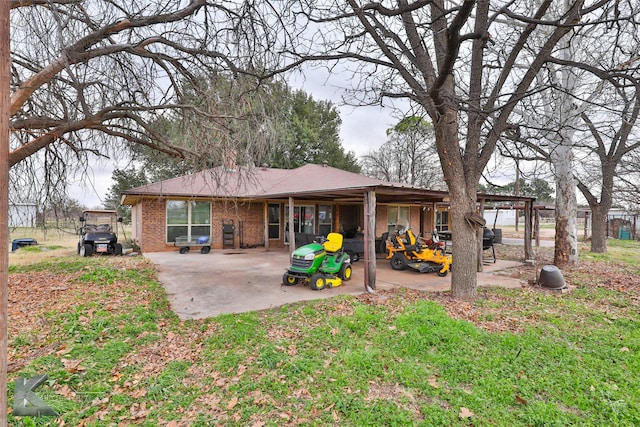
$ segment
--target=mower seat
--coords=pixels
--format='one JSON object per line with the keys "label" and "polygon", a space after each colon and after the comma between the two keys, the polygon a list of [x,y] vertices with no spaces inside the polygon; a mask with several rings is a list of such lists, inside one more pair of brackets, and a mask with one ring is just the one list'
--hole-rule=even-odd
{"label": "mower seat", "polygon": [[343,238],[342,234],[333,232],[327,235],[327,240],[323,244],[324,249],[328,252],[333,253],[340,251],[343,245]]}

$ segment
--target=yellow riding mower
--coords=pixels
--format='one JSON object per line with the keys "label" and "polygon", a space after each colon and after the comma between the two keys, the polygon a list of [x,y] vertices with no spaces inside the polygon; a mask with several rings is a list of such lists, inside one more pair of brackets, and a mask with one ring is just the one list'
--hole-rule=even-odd
{"label": "yellow riding mower", "polygon": [[424,273],[436,272],[438,276],[445,277],[451,269],[452,261],[452,255],[446,255],[444,248],[438,246],[434,249],[423,243],[417,238],[409,227],[406,231],[402,232],[398,231],[387,240],[387,247],[388,254],[387,259],[390,259],[391,267],[395,270],[404,270],[408,268]]}

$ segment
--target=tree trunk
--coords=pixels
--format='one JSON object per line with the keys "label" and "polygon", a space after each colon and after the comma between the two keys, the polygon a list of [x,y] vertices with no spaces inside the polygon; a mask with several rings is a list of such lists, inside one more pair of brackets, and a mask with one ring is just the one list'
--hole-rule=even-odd
{"label": "tree trunk", "polygon": [[445,178],[450,193],[450,215],[453,246],[453,259],[451,285],[452,297],[457,300],[472,300],[476,298],[477,290],[477,242],[476,229],[468,224],[464,215],[476,212],[476,187],[478,180],[469,177],[458,153],[458,132],[456,111],[452,108],[443,108],[441,118],[435,124],[436,140]]}
{"label": "tree trunk", "polygon": [[572,265],[577,265],[578,260],[577,233],[577,228],[576,224],[577,212],[576,186],[572,171],[572,158],[571,147],[566,144],[559,144],[556,148],[553,162],[556,172],[556,201],[555,206],[556,218],[555,241],[554,264],[558,267]]}
{"label": "tree trunk", "polygon": [[591,243],[591,252],[598,253],[607,253],[607,218],[608,210],[599,204],[594,206],[590,206],[592,212]]}
{"label": "tree trunk", "polygon": [[[555,144],[550,154],[550,159],[555,171],[556,179],[556,197],[555,206],[556,220],[554,262],[557,267],[578,265],[577,214],[577,195],[576,182],[573,171],[573,138],[578,120],[572,98],[568,94],[573,92],[576,86],[576,75],[566,67],[559,69],[559,83],[567,92],[557,99],[553,112],[558,118],[561,127],[555,135],[554,140]],[[567,59],[572,58],[570,39],[565,39],[561,44],[560,56]],[[567,11],[569,5],[565,1],[564,7]]]}
{"label": "tree trunk", "polygon": [[8,225],[8,190],[9,176],[8,155],[10,146],[9,141],[9,114],[10,68],[11,61],[9,44],[10,16],[10,2],[4,1],[0,7],[0,62],[1,66],[0,77],[0,198],[0,246],[0,349],[1,353],[0,358],[0,426],[7,426],[7,393],[8,321],[8,242],[9,238]]}
{"label": "tree trunk", "polygon": [[[476,201],[467,196],[465,191],[456,191],[451,193],[450,201],[451,205],[450,211],[451,217],[453,249],[453,255],[451,287],[452,297],[457,300],[472,300],[476,298],[477,292],[477,268],[478,256],[476,248],[478,243],[476,229],[470,226],[465,219],[465,214],[476,212]],[[466,184],[463,177],[459,176],[459,188],[464,188]]]}

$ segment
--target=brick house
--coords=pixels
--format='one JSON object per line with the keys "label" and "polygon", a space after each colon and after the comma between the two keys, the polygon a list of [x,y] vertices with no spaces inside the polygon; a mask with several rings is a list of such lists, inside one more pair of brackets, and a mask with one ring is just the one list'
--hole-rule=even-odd
{"label": "brick house", "polygon": [[299,245],[299,236],[327,234],[332,231],[342,232],[345,238],[363,239],[366,231],[380,243],[384,234],[395,229],[396,225],[410,226],[417,232],[428,235],[433,229],[448,230],[448,193],[417,188],[404,184],[387,182],[323,165],[308,164],[297,169],[287,170],[262,167],[251,168],[237,167],[233,169],[220,167],[123,191],[122,204],[132,207],[132,234],[142,251],[152,252],[174,250],[174,239],[179,236],[186,236],[190,239],[205,235],[210,237],[213,249],[254,247],[285,248],[292,235]]}

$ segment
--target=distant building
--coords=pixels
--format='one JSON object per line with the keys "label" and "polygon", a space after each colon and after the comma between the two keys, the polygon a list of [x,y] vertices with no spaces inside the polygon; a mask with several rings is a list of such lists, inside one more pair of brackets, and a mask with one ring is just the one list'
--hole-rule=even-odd
{"label": "distant building", "polygon": [[495,222],[495,227],[504,226],[515,226],[515,222],[516,214],[517,210],[513,209],[500,209],[498,210],[493,209],[489,210],[484,210],[484,218],[488,224],[487,226],[493,228]]}
{"label": "distant building", "polygon": [[613,208],[608,211],[607,228],[607,236],[623,240],[636,239],[640,231],[640,227],[639,214],[635,212],[631,212],[624,209],[617,208]]}

